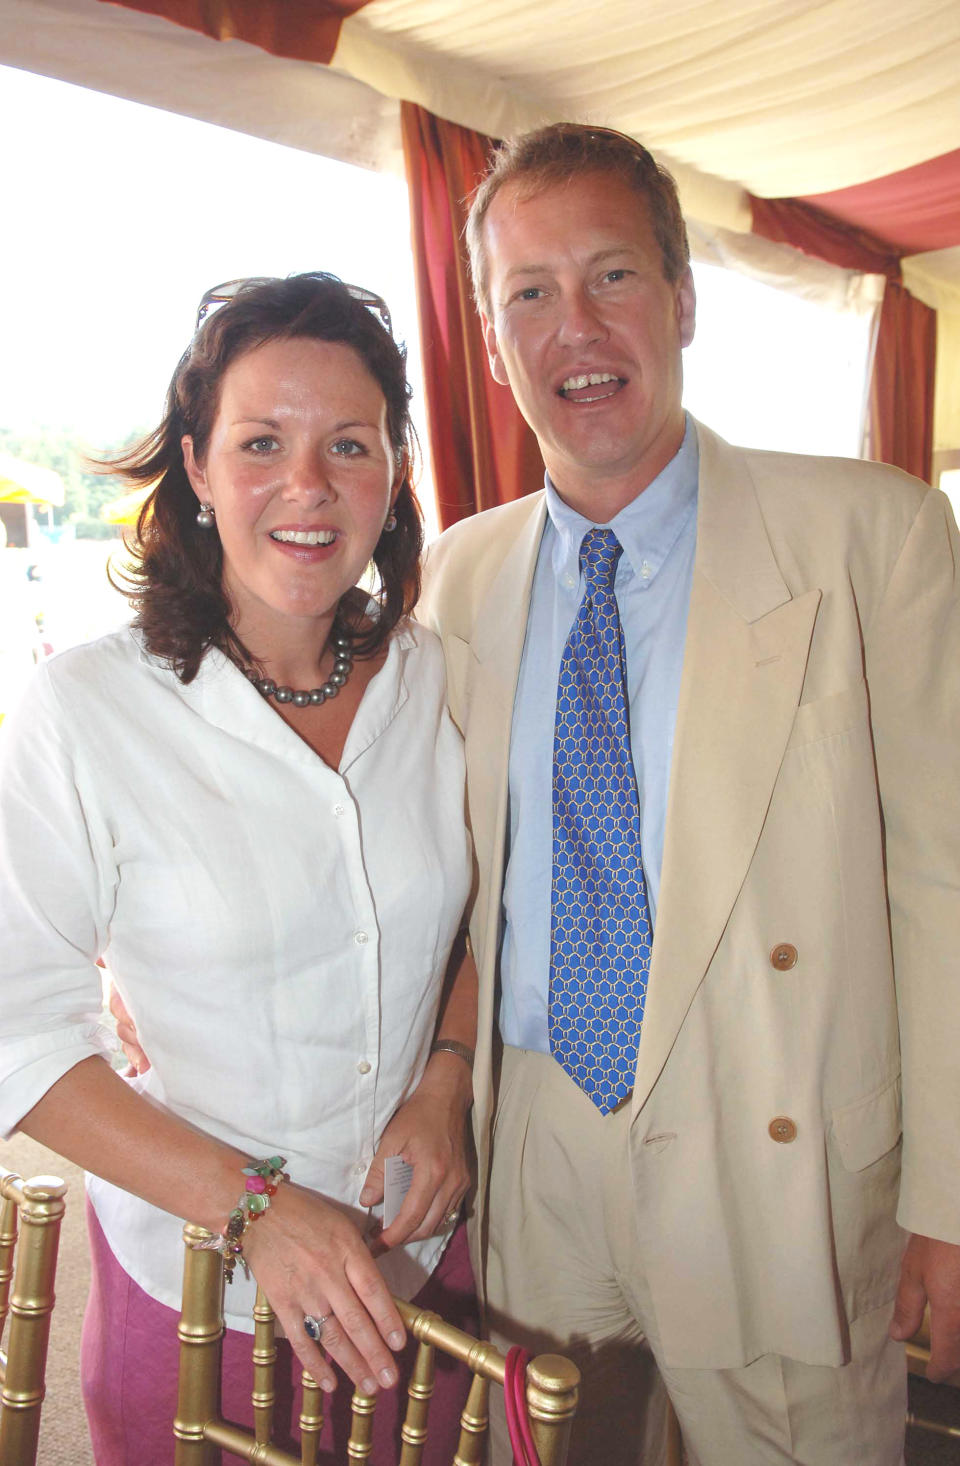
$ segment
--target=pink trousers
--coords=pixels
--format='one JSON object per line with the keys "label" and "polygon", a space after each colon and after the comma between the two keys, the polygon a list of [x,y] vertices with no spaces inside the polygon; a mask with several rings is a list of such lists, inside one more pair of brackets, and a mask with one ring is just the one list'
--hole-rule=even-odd
{"label": "pink trousers", "polygon": [[[87,1212],[92,1260],[91,1289],[84,1320],[81,1349],[81,1384],[97,1466],[172,1466],[174,1448],[172,1425],[176,1409],[178,1361],[177,1312],[152,1299],[127,1275],[112,1253],[89,1202]],[[467,1247],[465,1226],[461,1221],[435,1271],[415,1299],[416,1305],[432,1309],[468,1333],[477,1334],[478,1322],[475,1288]],[[447,1466],[456,1450],[460,1414],[470,1385],[467,1368],[438,1353],[435,1388],[430,1407],[430,1430],[423,1466]],[[223,1338],[222,1411],[226,1419],[251,1427],[252,1335],[227,1330]],[[374,1418],[374,1447],[369,1466],[394,1466],[399,1457],[399,1433],[406,1401],[405,1385],[415,1355],[416,1343],[410,1339],[399,1357],[400,1389],[380,1394]],[[286,1340],[279,1340],[276,1380],[275,1441],[281,1448],[300,1453],[293,1430],[300,1411],[300,1366]],[[319,1459],[326,1466],[345,1464],[352,1385],[343,1375],[334,1395],[325,1397],[325,1418]],[[239,1463],[241,1458],[226,1452],[223,1463]]]}

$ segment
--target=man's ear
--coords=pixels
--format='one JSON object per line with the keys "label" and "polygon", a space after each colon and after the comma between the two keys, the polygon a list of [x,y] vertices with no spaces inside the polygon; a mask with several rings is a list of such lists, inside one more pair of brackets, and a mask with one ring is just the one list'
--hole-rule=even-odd
{"label": "man's ear", "polygon": [[207,502],[207,481],[205,472],[195,457],[192,436],[186,435],[181,438],[181,447],[183,455],[184,465],[188,480],[199,502]]}
{"label": "man's ear", "polygon": [[500,385],[509,386],[509,380],[500,353],[495,327],[482,310],[479,315],[491,373],[495,381]]}
{"label": "man's ear", "polygon": [[688,265],[676,286],[676,306],[681,348],[689,346],[694,339],[696,319],[696,293],[691,269]]}

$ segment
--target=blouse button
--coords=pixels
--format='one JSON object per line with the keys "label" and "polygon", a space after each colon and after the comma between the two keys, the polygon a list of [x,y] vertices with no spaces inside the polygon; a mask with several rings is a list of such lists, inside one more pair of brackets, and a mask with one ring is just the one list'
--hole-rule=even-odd
{"label": "blouse button", "polygon": [[773,968],[781,972],[791,970],[798,962],[798,953],[796,947],[789,943],[779,943],[770,951],[770,961]]}
{"label": "blouse button", "polygon": [[371,1070],[371,1064],[365,1060],[360,1060],[357,1065],[357,1071],[362,1075],[368,1074]]}
{"label": "blouse button", "polygon": [[333,806],[333,812],[336,817],[341,817],[345,814],[345,809],[343,805],[338,803]]}
{"label": "blouse button", "polygon": [[366,932],[362,931],[355,932],[354,939],[356,945],[365,945],[368,941],[368,936]]}

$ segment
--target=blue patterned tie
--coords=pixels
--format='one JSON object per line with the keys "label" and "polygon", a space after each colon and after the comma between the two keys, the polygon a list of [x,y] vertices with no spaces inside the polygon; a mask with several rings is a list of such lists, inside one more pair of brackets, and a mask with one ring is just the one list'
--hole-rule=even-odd
{"label": "blue patterned tie", "polygon": [[630,747],[623,635],[613,587],[615,571],[622,549],[612,529],[594,527],[583,538],[580,560],[587,587],[562,656],[557,697],[553,779],[553,871],[549,1029],[551,1053],[603,1114],[614,1108],[632,1091],[649,966],[652,934],[640,846],[639,801]]}

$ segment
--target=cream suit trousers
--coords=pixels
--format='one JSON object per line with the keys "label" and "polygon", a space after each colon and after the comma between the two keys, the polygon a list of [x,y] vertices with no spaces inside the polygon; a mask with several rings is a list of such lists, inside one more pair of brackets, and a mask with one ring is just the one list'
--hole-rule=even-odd
{"label": "cream suit trousers", "polygon": [[[487,1296],[491,1336],[501,1349],[518,1342],[535,1352],[560,1351],[573,1358],[583,1373],[581,1405],[574,1428],[570,1466],[661,1466],[665,1403],[655,1367],[658,1338],[630,1196],[629,1105],[603,1117],[551,1057],[507,1047],[504,1056],[492,1150]],[[681,1425],[691,1466],[901,1466],[907,1387],[903,1348],[887,1339],[890,1305],[858,1319],[851,1328],[851,1362],[836,1369],[765,1354],[742,1369],[660,1369]],[[494,1419],[492,1466],[507,1466],[511,1459],[502,1420]]]}

